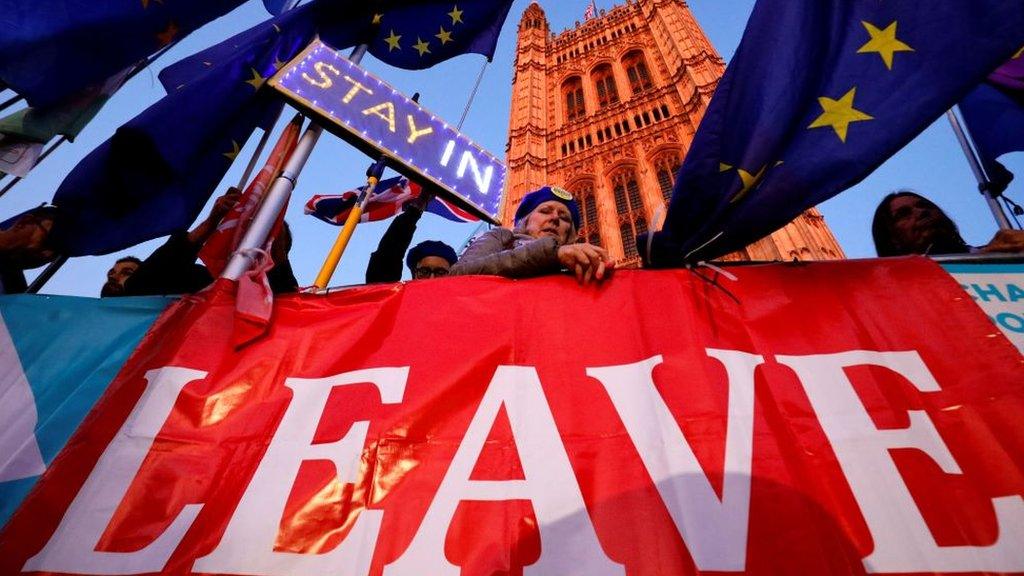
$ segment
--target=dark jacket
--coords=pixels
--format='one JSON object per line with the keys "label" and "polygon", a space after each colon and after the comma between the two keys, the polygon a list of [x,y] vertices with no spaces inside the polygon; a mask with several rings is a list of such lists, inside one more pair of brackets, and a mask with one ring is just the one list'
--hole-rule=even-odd
{"label": "dark jacket", "polygon": [[451,269],[452,275],[496,275],[512,278],[523,278],[558,273],[561,269],[558,253],[559,244],[555,238],[547,237],[537,239],[505,228],[494,228],[477,237],[462,254],[458,262]]}
{"label": "dark jacket", "polygon": [[371,254],[366,271],[366,283],[397,282],[401,280],[404,258],[414,235],[418,221],[422,215],[422,211],[415,208],[410,207],[394,218],[379,243],[376,251]]}
{"label": "dark jacket", "polygon": [[[124,295],[128,296],[184,294],[197,292],[213,282],[213,278],[205,266],[195,263],[201,246],[196,246],[189,242],[187,233],[182,232],[171,235],[167,242],[151,254],[126,281]],[[276,265],[268,273],[268,280],[274,293],[294,292],[297,288],[297,282],[294,276],[289,261]]]}

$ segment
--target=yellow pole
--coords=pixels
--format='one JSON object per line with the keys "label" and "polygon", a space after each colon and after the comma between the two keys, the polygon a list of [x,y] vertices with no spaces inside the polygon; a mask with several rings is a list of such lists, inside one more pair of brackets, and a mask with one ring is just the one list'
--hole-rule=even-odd
{"label": "yellow pole", "polygon": [[315,282],[315,287],[319,290],[325,290],[332,277],[363,213],[365,203],[371,196],[378,182],[377,177],[371,176],[367,180],[368,184],[363,196],[352,208],[343,227],[335,241],[322,266]]}

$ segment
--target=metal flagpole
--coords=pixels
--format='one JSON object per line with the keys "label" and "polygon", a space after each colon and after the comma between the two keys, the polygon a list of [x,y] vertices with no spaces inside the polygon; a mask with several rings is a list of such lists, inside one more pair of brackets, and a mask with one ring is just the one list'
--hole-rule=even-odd
{"label": "metal flagpole", "polygon": [[[281,116],[280,112],[269,129],[265,129],[250,160],[241,177],[237,186],[238,191],[244,191],[247,183],[254,170],[261,155],[269,139],[273,127],[277,124]],[[281,113],[284,110],[282,106]]]}
{"label": "metal flagpole", "polygon": [[70,256],[64,255],[59,256],[46,267],[33,281],[27,288],[26,293],[36,294],[68,260]]}
{"label": "metal flagpole", "polygon": [[[310,123],[295,149],[289,158],[261,204],[249,227],[243,236],[238,248],[231,257],[221,276],[228,279],[237,280],[248,270],[252,263],[249,251],[260,248],[264,244],[280,213],[285,209],[298,176],[304,166],[323,131],[322,126],[315,121]],[[353,49],[348,59],[357,65],[368,50],[368,44],[362,44]]]}
{"label": "metal flagpole", "polygon": [[485,60],[478,75],[475,83],[463,112],[458,123],[457,130],[461,130],[473,103],[487,67],[490,62],[489,60]]}
{"label": "metal flagpole", "polygon": [[996,196],[992,194],[991,185],[965,131],[953,110],[948,110],[946,115],[958,140],[972,170],[978,182],[979,188],[986,200],[999,228],[1004,230],[1013,229]]}
{"label": "metal flagpole", "polygon": [[2,111],[18,102],[22,100],[22,96],[16,93],[15,95],[2,103],[0,103],[0,111]]}

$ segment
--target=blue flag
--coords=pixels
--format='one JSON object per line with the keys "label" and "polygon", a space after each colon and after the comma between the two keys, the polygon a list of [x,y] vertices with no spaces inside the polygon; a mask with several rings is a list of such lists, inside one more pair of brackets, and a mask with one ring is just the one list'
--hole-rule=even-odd
{"label": "blue flag", "polygon": [[371,14],[371,24],[379,27],[377,37],[370,45],[370,51],[374,56],[391,65],[407,69],[424,69],[457,55],[469,53],[477,53],[492,58],[499,34],[512,4],[512,0],[495,0],[458,3],[447,0],[442,1],[407,2],[396,6],[389,5]]}
{"label": "blue flag", "polygon": [[856,0],[758,0],[737,52],[723,76],[677,178],[664,231],[656,236],[653,264],[672,265],[687,260],[714,258],[741,248],[785,225],[800,213],[860,181],[934,121],[1024,44],[1024,7],[1019,0],[946,0],[939,2]]}
{"label": "blue flag", "polygon": [[[273,92],[258,89],[316,36],[338,49],[382,36],[383,27],[367,25],[378,19],[373,3],[354,7],[324,0],[318,0],[299,7],[174,64],[159,74],[168,95],[119,129],[115,135],[81,161],[60,186],[53,200],[65,213],[57,238],[62,253],[74,256],[108,253],[185,228],[195,219],[255,127],[272,123],[283,103]],[[498,32],[511,2],[474,2],[475,10],[488,17],[468,18],[456,5],[409,1],[389,3],[386,17],[409,23],[426,16],[425,9],[460,21],[461,44],[428,54],[416,62],[427,65],[472,50],[491,56]],[[391,56],[383,55],[383,61],[401,66],[400,49]]]}
{"label": "blue flag", "polygon": [[87,1],[65,0],[0,0],[0,80],[25,98],[33,107],[46,107],[57,104],[90,86],[101,84],[104,80],[240,5],[245,0],[103,0]]}
{"label": "blue flag", "polygon": [[1024,47],[1011,60],[989,76],[988,80],[970,93],[960,104],[960,108],[978,151],[987,169],[991,172],[999,170],[995,162],[998,157],[1009,152],[1024,151]]}
{"label": "blue flag", "polygon": [[108,253],[186,228],[198,215],[255,127],[275,118],[283,103],[270,91],[259,89],[277,69],[304,48],[315,35],[316,10],[312,3],[264,23],[166,69],[160,76],[169,94],[123,126],[109,139],[80,162],[58,188],[53,201],[63,212],[57,241],[62,253],[74,256]]}

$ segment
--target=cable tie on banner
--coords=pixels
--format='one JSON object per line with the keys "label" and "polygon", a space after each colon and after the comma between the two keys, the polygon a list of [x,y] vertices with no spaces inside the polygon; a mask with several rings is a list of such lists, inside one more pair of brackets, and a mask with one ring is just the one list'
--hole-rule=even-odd
{"label": "cable tie on banner", "polygon": [[704,267],[709,269],[731,281],[736,282],[740,279],[733,274],[718,266],[705,261],[701,261],[696,263],[697,268]]}

